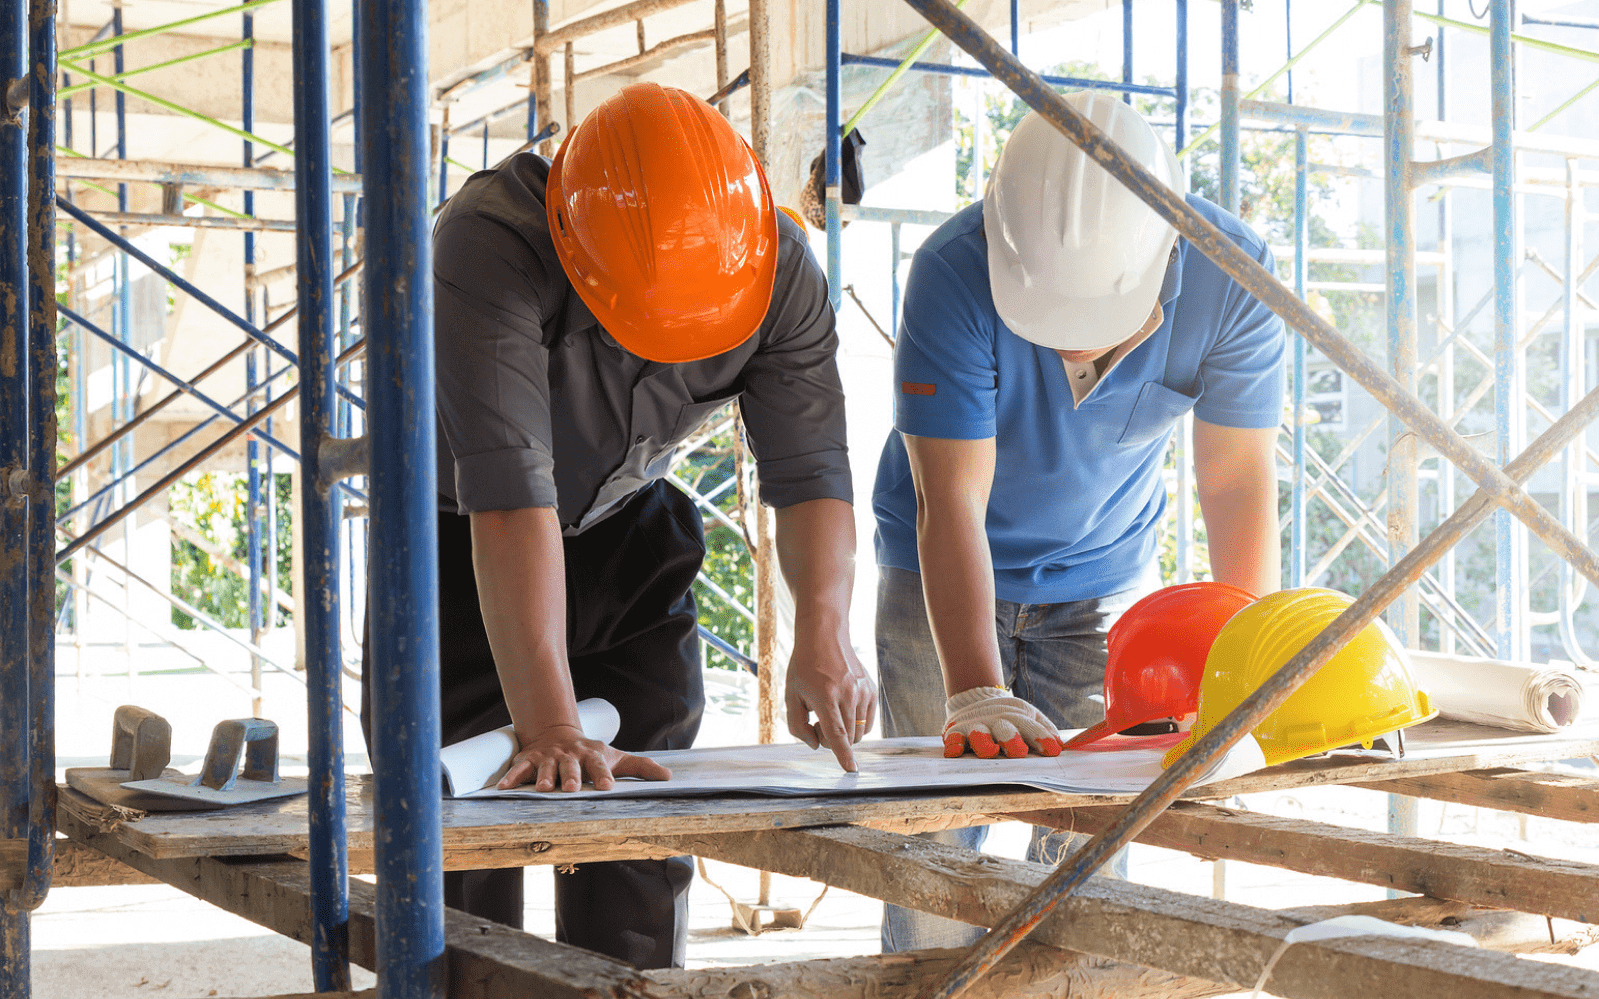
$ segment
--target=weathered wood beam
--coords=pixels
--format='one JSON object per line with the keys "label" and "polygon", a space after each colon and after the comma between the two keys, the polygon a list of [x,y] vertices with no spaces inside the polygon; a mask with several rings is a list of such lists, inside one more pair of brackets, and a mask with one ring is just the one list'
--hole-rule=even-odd
{"label": "weathered wood beam", "polygon": [[1572,775],[1523,771],[1512,767],[1403,778],[1352,785],[1379,791],[1584,823],[1599,822],[1599,780]]}
{"label": "weathered wood beam", "polygon": [[[1138,837],[1138,841],[1211,859],[1237,860],[1487,906],[1599,923],[1599,866],[1524,854],[1238,811],[1200,803],[1182,802],[1165,812]],[[1115,820],[1118,808],[1090,807],[1029,814],[1027,821],[1094,834]]]}
{"label": "weathered wood beam", "polygon": [[24,838],[0,839],[0,891],[20,890],[25,880],[28,860],[28,840]]}
{"label": "weathered wood beam", "polygon": [[366,989],[368,990],[312,993],[301,993],[268,997],[262,997],[262,999],[376,999],[376,989]]}
{"label": "weathered wood beam", "polygon": [[[852,958],[816,960],[737,968],[649,971],[645,975],[673,995],[701,999],[878,999],[915,996],[942,977],[965,952],[957,949],[939,949]],[[1136,996],[1152,999],[1202,999],[1232,991],[1231,987],[1063,951],[1030,941],[1018,947],[963,994],[963,999],[1125,999]]]}
{"label": "weathered wood beam", "polygon": [[[622,837],[614,840],[586,839],[559,842],[535,841],[519,844],[484,846],[446,845],[443,854],[443,869],[448,871],[494,869],[522,866],[563,866],[571,864],[637,859],[660,859],[676,855],[669,849],[649,841],[630,837]],[[369,874],[374,872],[374,854],[370,848],[349,849],[349,871],[353,874]],[[306,859],[309,851],[297,848],[287,854],[298,859]]]}
{"label": "weathered wood beam", "polygon": [[[670,845],[685,852],[801,877],[825,873],[826,882],[904,906],[949,915],[975,925],[993,926],[1050,873],[1048,867],[977,854],[963,849],[853,826],[712,837],[672,837]],[[1030,940],[1247,990],[1297,921],[1266,910],[1096,877],[1039,925]],[[1599,995],[1599,972],[1518,960],[1515,956],[1445,944],[1364,937],[1294,945],[1283,954],[1268,985],[1271,994],[1289,999],[1347,999],[1349,995],[1415,996],[1526,997],[1533,995],[1584,997]]]}
{"label": "weathered wood beam", "polygon": [[[530,995],[560,999],[725,999],[729,996],[807,999],[878,999],[929,983],[953,965],[961,951],[920,952],[855,959],[695,971],[641,972],[606,958],[447,909],[445,939],[449,965],[449,995],[454,999],[518,999]],[[203,900],[305,943],[310,940],[309,871],[303,862],[291,859],[148,858],[70,814],[61,826],[69,834]],[[1213,984],[1062,952],[1037,943],[1020,949],[997,969],[989,984],[972,992],[973,999],[1010,999],[1065,995],[1093,997],[1157,994],[1164,999],[1202,999],[1226,990]],[[370,884],[350,882],[350,954],[353,962],[371,969],[374,963],[375,891]]]}
{"label": "weathered wood beam", "polygon": [[[636,970],[612,959],[580,949],[561,945],[453,910],[446,910],[445,942],[448,959],[449,995],[454,999],[504,999],[532,995],[554,999],[589,999],[600,994],[615,999],[657,999]],[[61,813],[61,829],[70,836],[194,896],[303,943],[311,942],[310,892],[312,879],[306,863],[289,858],[218,859],[205,857],[153,860],[120,843],[113,835],[99,831],[71,813]],[[375,967],[375,888],[364,881],[350,881],[350,960],[369,969]]]}
{"label": "weathered wood beam", "polygon": [[127,885],[160,884],[160,880],[140,872],[90,846],[68,839],[59,839],[56,845],[51,887],[94,887]]}

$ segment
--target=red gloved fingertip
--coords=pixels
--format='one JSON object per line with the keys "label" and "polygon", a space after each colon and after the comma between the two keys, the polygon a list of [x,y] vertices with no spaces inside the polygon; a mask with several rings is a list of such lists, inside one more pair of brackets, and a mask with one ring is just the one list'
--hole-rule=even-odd
{"label": "red gloved fingertip", "polygon": [[1056,757],[1060,755],[1063,748],[1059,739],[1048,737],[1039,740],[1040,746],[1040,754],[1046,757]]}
{"label": "red gloved fingertip", "polygon": [[987,732],[972,731],[967,738],[972,750],[980,759],[994,759],[1000,754],[1000,748]]}
{"label": "red gloved fingertip", "polygon": [[964,754],[966,747],[965,737],[960,732],[949,732],[944,739],[944,757],[951,759],[958,758]]}
{"label": "red gloved fingertip", "polygon": [[1007,758],[1024,758],[1028,753],[1028,746],[1021,735],[1017,734],[1001,745]]}

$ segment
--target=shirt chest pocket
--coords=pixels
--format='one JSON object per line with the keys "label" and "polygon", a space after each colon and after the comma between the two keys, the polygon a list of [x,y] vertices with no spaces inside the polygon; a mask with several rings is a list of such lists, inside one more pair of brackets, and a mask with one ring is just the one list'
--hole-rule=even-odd
{"label": "shirt chest pocket", "polygon": [[1166,434],[1184,414],[1190,411],[1197,401],[1197,396],[1190,396],[1170,388],[1157,381],[1150,381],[1143,385],[1117,444],[1130,446],[1148,443]]}
{"label": "shirt chest pocket", "polygon": [[691,403],[682,406],[671,437],[673,441],[681,441],[694,432],[708,417],[734,400],[737,396],[731,395],[726,397]]}

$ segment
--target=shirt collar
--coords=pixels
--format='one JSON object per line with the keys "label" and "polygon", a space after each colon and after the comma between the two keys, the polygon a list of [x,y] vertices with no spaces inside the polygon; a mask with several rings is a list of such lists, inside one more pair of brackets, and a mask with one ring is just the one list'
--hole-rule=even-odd
{"label": "shirt collar", "polygon": [[[1189,246],[1187,239],[1179,237],[1176,243],[1176,258],[1167,268],[1159,295],[1159,299],[1163,307],[1168,306],[1178,298],[1181,292],[1183,267]],[[1168,314],[1172,311],[1168,308]]]}

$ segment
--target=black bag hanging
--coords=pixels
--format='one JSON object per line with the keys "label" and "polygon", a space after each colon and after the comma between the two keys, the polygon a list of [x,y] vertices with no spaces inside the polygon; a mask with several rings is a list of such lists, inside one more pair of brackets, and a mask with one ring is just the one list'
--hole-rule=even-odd
{"label": "black bag hanging", "polygon": [[[865,186],[860,150],[867,142],[857,129],[852,129],[841,141],[841,201],[846,204],[859,205]],[[808,180],[801,192],[800,203],[801,213],[809,223],[819,229],[825,229],[825,151],[813,159]]]}

